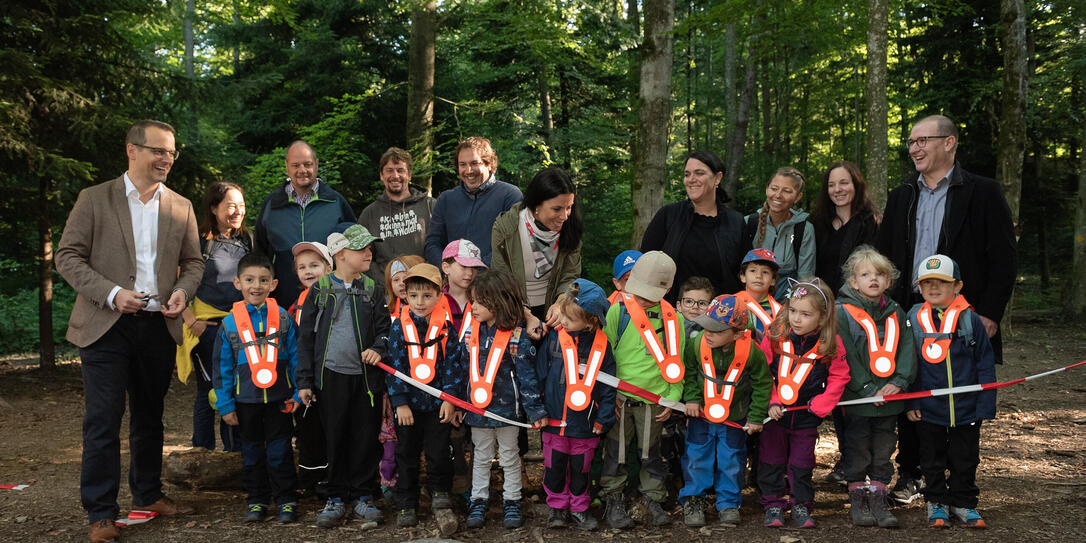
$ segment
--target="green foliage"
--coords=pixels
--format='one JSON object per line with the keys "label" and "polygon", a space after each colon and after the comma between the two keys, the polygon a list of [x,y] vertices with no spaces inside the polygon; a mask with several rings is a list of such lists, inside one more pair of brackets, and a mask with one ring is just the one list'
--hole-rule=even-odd
{"label": "green foliage", "polygon": [[[0,353],[20,353],[31,352],[37,349],[39,341],[38,330],[38,289],[20,289],[10,294],[0,294]],[[74,304],[76,295],[73,289],[60,280],[54,289],[52,330],[54,339],[58,344],[64,341],[69,315]]]}

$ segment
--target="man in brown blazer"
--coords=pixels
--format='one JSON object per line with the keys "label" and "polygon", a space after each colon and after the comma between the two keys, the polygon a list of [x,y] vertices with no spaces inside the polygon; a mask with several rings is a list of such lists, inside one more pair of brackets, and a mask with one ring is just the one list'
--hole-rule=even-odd
{"label": "man in brown blazer", "polygon": [[126,137],[128,169],[121,177],[82,190],[69,217],[56,254],[57,270],[78,293],[65,337],[80,349],[85,396],[81,482],[81,499],[91,525],[91,542],[108,542],[120,536],[114,521],[119,512],[117,497],[120,480],[120,427],[126,404],[126,392],[131,403],[129,480],[133,509],[152,510],[164,515],[188,514],[192,509],[174,502],[163,494],[161,480],[164,399],[172,373],[176,346],[181,340],[180,314],[195,291],[205,268],[199,247],[196,221],[191,202],[163,185],[177,154],[173,127],[163,122],[145,120],[133,124]]}

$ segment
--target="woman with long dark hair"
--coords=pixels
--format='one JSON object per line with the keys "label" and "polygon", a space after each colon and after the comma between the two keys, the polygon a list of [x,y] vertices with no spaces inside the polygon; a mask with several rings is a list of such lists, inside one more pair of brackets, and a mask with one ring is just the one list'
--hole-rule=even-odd
{"label": "woman with long dark hair", "polygon": [[848,161],[836,161],[828,167],[823,178],[823,187],[820,191],[810,220],[815,227],[817,246],[816,275],[824,280],[836,293],[843,286],[842,266],[854,249],[862,244],[874,244],[878,223],[878,219],[867,193],[865,180],[858,166]]}

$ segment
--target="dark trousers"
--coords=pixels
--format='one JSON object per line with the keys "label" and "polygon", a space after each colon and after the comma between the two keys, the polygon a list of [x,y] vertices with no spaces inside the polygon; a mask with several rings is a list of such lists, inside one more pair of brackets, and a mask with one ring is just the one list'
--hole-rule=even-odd
{"label": "dark trousers", "polygon": [[868,475],[872,482],[890,483],[893,477],[894,469],[891,459],[897,440],[895,431],[898,415],[875,417],[848,415],[846,426],[846,445],[850,461],[845,470],[846,482],[863,482]]}
{"label": "dark trousers", "polygon": [[307,409],[304,405],[298,405],[294,412],[294,432],[298,458],[298,486],[308,492],[312,492],[322,498],[323,487],[317,484],[326,480],[328,463],[326,451],[326,440],[320,415],[321,409],[315,404]]}
{"label": "dark trousers", "polygon": [[453,478],[453,462],[450,444],[451,423],[440,423],[438,412],[425,412],[413,411],[414,424],[407,426],[396,423],[397,442],[395,448],[397,479],[394,489],[395,500],[401,509],[417,509],[420,489],[419,478],[420,455],[425,453],[427,482],[430,492],[450,492]]}
{"label": "dark trousers", "polygon": [[[775,422],[769,422],[764,426],[760,440],[760,463],[757,476],[763,507],[784,507],[790,504],[803,504],[811,509],[813,505],[814,495],[812,472],[815,465],[815,447],[818,437],[818,428],[789,429]],[[784,497],[786,493],[791,497],[787,502]],[[786,489],[786,471],[788,484],[791,488]]]}
{"label": "dark trousers", "polygon": [[844,407],[835,407],[832,412],[832,419],[834,426],[835,435],[838,441],[838,448],[840,456],[833,469],[838,470],[843,473],[847,473],[851,461],[850,452],[847,444],[848,436],[848,429],[849,417],[845,412]]}
{"label": "dark trousers", "polygon": [[[220,330],[220,326],[207,326],[192,353],[193,370],[196,380],[196,391],[193,404],[193,422],[192,445],[210,450],[215,450],[215,423],[217,416],[209,401],[208,394],[213,388],[211,380],[213,353],[216,337]],[[233,452],[241,451],[241,445],[239,429],[228,425],[220,420],[219,425],[219,432],[224,451]]]}
{"label": "dark trousers", "polygon": [[377,494],[380,456],[378,438],[381,420],[380,394],[368,394],[364,375],[348,375],[325,369],[323,387],[318,394],[318,405],[324,429],[328,467],[328,497],[350,501],[363,497],[371,498]]}
{"label": "dark trousers", "polygon": [[917,427],[918,423],[909,421],[903,411],[898,417],[898,452],[895,459],[899,478],[919,480],[922,476]]}
{"label": "dark trousers", "polygon": [[247,503],[269,505],[273,497],[278,506],[297,501],[297,479],[294,467],[293,451],[291,446],[292,420],[290,413],[282,413],[283,401],[261,404],[235,403],[241,432],[243,465],[242,474],[243,485],[248,493]]}
{"label": "dark trousers", "polygon": [[123,316],[97,341],[80,350],[85,398],[85,413],[82,426],[83,444],[80,487],[81,500],[91,523],[104,519],[115,519],[119,511],[117,501],[120,479],[120,426],[126,407],[126,393],[130,409],[129,441],[130,453],[129,483],[134,506],[151,505],[163,496],[161,481],[164,399],[174,367],[176,344],[168,332],[163,316]]}
{"label": "dark trousers", "polygon": [[916,423],[919,442],[921,468],[925,482],[922,492],[926,501],[951,506],[966,508],[977,508],[979,489],[976,485],[976,472],[979,465],[979,437],[981,426],[981,420],[969,425],[948,427],[920,421]]}

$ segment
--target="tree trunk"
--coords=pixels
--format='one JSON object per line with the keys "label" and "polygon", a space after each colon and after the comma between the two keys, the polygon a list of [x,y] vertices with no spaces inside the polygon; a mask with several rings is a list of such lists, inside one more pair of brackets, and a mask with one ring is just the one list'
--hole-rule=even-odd
{"label": "tree trunk", "polygon": [[674,0],[644,0],[645,23],[640,80],[638,132],[634,177],[632,183],[633,223],[632,246],[639,246],[642,237],[651,219],[662,204],[667,176],[668,131],[671,109],[670,104],[673,52]]}
{"label": "tree trunk", "polygon": [[413,179],[424,186],[429,194],[432,190],[431,160],[432,152],[432,129],[434,109],[434,90],[436,19],[436,0],[422,1],[412,11],[412,22],[409,49],[409,63],[406,132],[408,148],[412,153],[415,164],[415,170],[425,172],[424,176]]}
{"label": "tree trunk", "polygon": [[[1078,319],[1086,319],[1086,124],[1083,124],[1078,178],[1078,188],[1076,198],[1076,206],[1075,225],[1073,235],[1073,251],[1071,281],[1071,295],[1069,299],[1070,312]],[[1086,80],[1080,79],[1078,92],[1079,98],[1079,108],[1086,106]]]}
{"label": "tree trunk", "polygon": [[888,28],[888,0],[868,0],[867,56],[866,87],[866,162],[864,167],[869,195],[876,210],[885,207],[888,193],[888,147],[887,58]]}
{"label": "tree trunk", "polygon": [[560,139],[559,150],[562,158],[561,163],[563,168],[567,170],[571,170],[571,146],[567,136],[570,125],[571,111],[570,107],[571,93],[569,85],[569,79],[564,70],[560,66],[558,70],[559,82],[559,130],[562,136]]}
{"label": "tree trunk", "polygon": [[1022,183],[1022,171],[1026,138],[1026,109],[1028,74],[1026,31],[1026,15],[1023,0],[1001,0],[1001,39],[1004,55],[1002,102],[997,149],[997,177],[1011,211],[1014,222],[1018,225]]}
{"label": "tree trunk", "polygon": [[39,294],[38,298],[39,344],[40,368],[45,369],[51,369],[55,367],[55,345],[53,335],[53,282],[52,275],[54,263],[53,256],[51,223],[50,219],[51,211],[49,200],[53,183],[52,178],[42,177],[39,184],[39,205],[38,222],[39,244],[41,250],[39,268]]}
{"label": "tree trunk", "polygon": [[[735,202],[740,172],[744,156],[747,129],[750,117],[750,109],[755,92],[756,68],[760,54],[759,43],[760,35],[756,33],[751,36],[748,56],[745,70],[743,88],[737,106],[734,128],[730,132],[727,144],[727,152],[725,178],[724,185],[725,191],[731,202]],[[759,2],[757,21],[753,28],[758,29],[764,28],[766,16],[763,11],[764,2]]]}
{"label": "tree trunk", "polygon": [[737,100],[738,90],[736,86],[736,58],[737,52],[736,39],[736,26],[733,22],[725,25],[724,87],[723,92],[724,96],[725,116],[724,131],[726,144],[730,142],[736,121]]}
{"label": "tree trunk", "polygon": [[194,78],[194,35],[193,26],[195,14],[195,0],[187,0],[183,22],[183,30],[185,50],[184,57],[184,66],[186,75],[190,78]]}
{"label": "tree trunk", "polygon": [[548,149],[548,154],[554,152],[554,142],[552,138],[554,127],[553,118],[551,108],[551,102],[549,78],[549,66],[545,63],[540,66],[538,77],[538,86],[540,106],[540,113],[542,124],[542,134]]}

